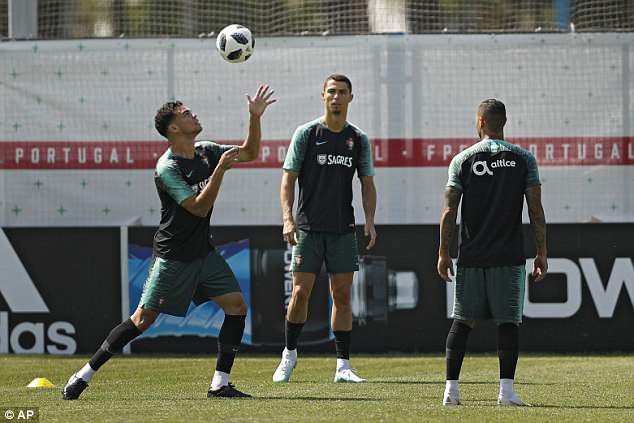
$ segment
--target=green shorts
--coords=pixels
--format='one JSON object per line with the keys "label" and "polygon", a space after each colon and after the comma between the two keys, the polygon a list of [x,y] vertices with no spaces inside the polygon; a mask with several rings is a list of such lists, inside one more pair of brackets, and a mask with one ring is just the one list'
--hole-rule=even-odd
{"label": "green shorts", "polygon": [[322,264],[325,261],[327,273],[345,273],[357,271],[359,262],[356,236],[355,232],[341,234],[324,232],[298,230],[297,238],[297,245],[294,246],[292,252],[292,261],[290,270],[293,272],[303,272],[319,274]]}
{"label": "green shorts", "polygon": [[453,318],[461,320],[480,320],[493,319],[497,324],[508,323],[518,324],[522,322],[526,274],[525,266],[505,266],[501,267],[478,268],[458,267],[455,281]]}
{"label": "green shorts", "polygon": [[198,305],[214,297],[234,292],[241,292],[240,287],[231,269],[214,248],[206,257],[189,262],[185,262],[155,257],[150,267],[149,273],[145,283],[138,307],[177,316],[185,316],[191,301]]}

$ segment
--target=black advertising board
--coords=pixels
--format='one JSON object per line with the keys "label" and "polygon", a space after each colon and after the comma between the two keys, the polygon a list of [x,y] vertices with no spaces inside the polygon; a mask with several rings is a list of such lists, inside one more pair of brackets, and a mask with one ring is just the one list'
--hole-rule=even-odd
{"label": "black advertising board", "polygon": [[121,321],[120,228],[4,228],[0,230],[0,267],[2,271],[0,277],[0,353],[43,353],[58,354],[93,353],[113,326]]}
{"label": "black advertising board", "polygon": [[[548,227],[550,273],[544,281],[538,284],[529,283],[520,338],[522,350],[549,351],[634,351],[634,337],[629,336],[634,318],[634,251],[629,240],[634,237],[634,224],[611,224],[585,225],[555,224]],[[357,273],[353,287],[353,308],[354,318],[353,349],[359,352],[380,352],[393,351],[414,352],[443,351],[447,332],[450,325],[451,293],[452,285],[441,281],[436,272],[436,254],[438,246],[438,227],[433,225],[382,225],[377,227],[379,239],[371,255],[361,257],[361,270]],[[281,240],[280,227],[271,226],[249,227],[213,227],[215,245],[223,245],[241,240],[246,242],[250,266],[249,300],[251,324],[245,349],[260,351],[277,351],[282,347],[285,306],[290,294],[291,282],[289,271],[290,252]],[[331,334],[329,330],[329,307],[327,275],[323,272],[317,280],[308,321],[300,342],[305,350],[319,351],[332,350]],[[178,344],[170,336],[139,340],[132,351],[206,351],[215,348],[215,340],[178,334]],[[469,349],[473,351],[490,351],[496,349],[496,331],[492,322],[482,322],[469,339]],[[129,244],[150,246],[154,228],[130,228]],[[529,225],[524,227],[528,267],[534,249]],[[366,240],[358,227],[359,248],[363,256]]]}
{"label": "black advertising board", "polygon": [[[0,353],[35,353],[68,354],[93,352],[111,329],[136,307],[135,295],[140,293],[147,269],[132,266],[142,251],[146,266],[149,259],[154,228],[135,227],[122,230],[118,228],[3,228],[0,235]],[[548,227],[550,273],[544,282],[528,284],[520,342],[523,351],[634,351],[634,337],[630,336],[634,315],[634,269],[634,224],[553,224]],[[353,352],[436,352],[444,350],[445,339],[450,323],[452,285],[441,281],[436,272],[436,253],[438,245],[438,227],[431,225],[383,225],[376,227],[380,238],[369,256],[364,249],[366,242],[359,227],[358,234],[361,262],[353,284],[352,302],[354,319]],[[213,227],[214,241],[236,273],[250,308],[243,350],[277,352],[283,347],[285,307],[291,293],[290,251],[282,241],[278,226]],[[133,343],[132,352],[207,352],[215,350],[215,337],[222,320],[218,314],[207,319],[208,308],[199,307],[187,316],[195,323],[188,329],[179,318],[165,318],[148,330],[148,336]],[[315,285],[308,322],[299,342],[303,351],[332,351],[327,274],[321,273]],[[494,323],[484,322],[473,331],[468,346],[470,351],[492,351],[497,347]],[[128,245],[127,272],[122,272],[120,246],[126,232]],[[525,237],[529,268],[534,249],[530,227],[525,226]]]}

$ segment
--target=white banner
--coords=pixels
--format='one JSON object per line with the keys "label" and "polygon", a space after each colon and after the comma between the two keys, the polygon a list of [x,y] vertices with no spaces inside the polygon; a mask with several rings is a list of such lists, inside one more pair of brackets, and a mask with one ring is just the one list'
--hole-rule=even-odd
{"label": "white banner", "polygon": [[[67,225],[157,225],[161,212],[153,180],[153,163],[167,144],[153,128],[154,113],[163,102],[176,97],[197,112],[205,128],[200,138],[239,143],[245,134],[248,117],[244,93],[255,91],[260,83],[271,84],[278,100],[263,117],[263,149],[260,159],[250,167],[233,170],[226,176],[212,221],[216,225],[279,224],[280,167],[288,140],[297,126],[318,116],[322,110],[320,93],[325,77],[334,72],[347,74],[352,80],[355,97],[350,107],[350,120],[366,131],[374,145],[378,195],[377,224],[437,223],[439,219],[449,160],[463,147],[475,141],[474,114],[481,99],[494,97],[506,102],[509,121],[505,133],[510,140],[533,150],[540,163],[546,217],[549,222],[634,221],[631,184],[634,180],[634,140],[631,127],[633,90],[631,46],[634,34],[421,35],[271,38],[258,40],[253,58],[241,65],[226,64],[215,51],[213,40],[97,40],[1,42],[0,48],[0,226]],[[355,185],[357,220],[362,221],[359,185]]]}

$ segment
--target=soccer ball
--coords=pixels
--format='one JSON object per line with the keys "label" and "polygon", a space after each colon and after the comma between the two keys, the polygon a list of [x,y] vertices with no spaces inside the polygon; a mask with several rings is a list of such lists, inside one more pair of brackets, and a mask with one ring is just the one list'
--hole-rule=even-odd
{"label": "soccer ball", "polygon": [[255,40],[249,29],[241,25],[233,24],[224,28],[219,34],[216,41],[216,46],[221,56],[227,61],[231,63],[240,63],[249,59],[252,55],[255,44]]}

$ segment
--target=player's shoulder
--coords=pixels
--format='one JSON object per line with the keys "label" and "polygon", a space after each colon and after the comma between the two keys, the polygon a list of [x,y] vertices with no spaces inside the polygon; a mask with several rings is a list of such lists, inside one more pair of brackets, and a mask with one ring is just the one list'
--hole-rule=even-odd
{"label": "player's shoulder", "polygon": [[317,118],[312,120],[298,126],[295,130],[293,137],[293,139],[297,140],[306,141],[308,137],[309,137],[311,133],[315,133],[315,129],[320,125],[320,120],[321,119]]}
{"label": "player's shoulder", "polygon": [[200,140],[202,141],[197,141],[193,144],[195,148],[200,148],[208,150],[216,148],[221,148],[221,144],[218,143],[213,141],[207,140]]}
{"label": "player's shoulder", "polygon": [[159,158],[156,163],[155,169],[156,173],[160,176],[173,169],[178,168],[178,164],[176,158],[172,153],[169,147]]}
{"label": "player's shoulder", "polygon": [[502,148],[515,154],[519,156],[523,159],[529,162],[535,162],[535,158],[532,152],[518,145],[509,142],[505,140],[496,140],[496,144],[497,142],[501,149]]}
{"label": "player's shoulder", "polygon": [[368,140],[367,134],[358,126],[348,121],[347,124],[351,131],[353,131],[359,138]]}
{"label": "player's shoulder", "polygon": [[480,141],[472,145],[461,151],[452,158],[451,165],[454,166],[460,166],[467,160],[473,156],[479,153],[490,152],[490,146],[487,139],[483,141]]}

